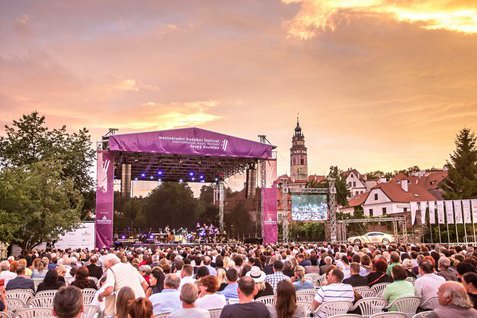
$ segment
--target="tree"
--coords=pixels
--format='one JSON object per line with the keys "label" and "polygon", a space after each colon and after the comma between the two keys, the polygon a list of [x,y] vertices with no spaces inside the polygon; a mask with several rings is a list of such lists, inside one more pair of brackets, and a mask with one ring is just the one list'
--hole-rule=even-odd
{"label": "tree", "polygon": [[464,128],[458,133],[455,141],[456,149],[450,156],[450,161],[447,161],[448,177],[442,182],[441,187],[444,191],[444,199],[465,199],[477,197],[477,149],[476,145],[477,139],[474,133],[469,128]]}
{"label": "tree", "polygon": [[[349,190],[347,189],[346,180],[343,176],[343,171],[336,166],[331,166],[330,171],[328,177],[331,177],[335,179],[336,195],[337,203],[342,206],[347,206],[348,202]],[[308,188],[329,188],[329,183],[328,178],[320,182],[313,181],[309,181],[306,186]]]}
{"label": "tree", "polygon": [[[19,120],[14,120],[12,126],[5,125],[6,136],[0,137],[0,168],[15,167],[20,167],[42,161],[46,160],[51,161],[59,161],[61,164],[61,177],[66,179],[71,178],[74,182],[74,187],[84,194],[92,189],[94,183],[90,171],[93,165],[95,154],[90,137],[86,128],[81,129],[77,132],[71,134],[66,131],[66,126],[56,129],[51,130],[45,126],[45,116],[41,116],[37,111],[27,115],[23,115]],[[93,196],[84,195],[89,199],[88,203],[88,207],[93,205],[89,200],[95,200]]]}
{"label": "tree", "polygon": [[74,189],[74,181],[70,178],[61,177],[62,166],[57,162],[41,161],[18,167],[4,168],[0,173],[0,241],[7,242],[19,245],[25,254],[41,242],[49,242],[56,239],[61,235],[77,227],[80,223],[82,199],[78,190]]}

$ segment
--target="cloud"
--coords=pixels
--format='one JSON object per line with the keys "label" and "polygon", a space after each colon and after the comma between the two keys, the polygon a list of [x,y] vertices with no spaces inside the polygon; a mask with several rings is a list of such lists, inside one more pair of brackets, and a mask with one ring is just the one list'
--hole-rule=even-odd
{"label": "cloud", "polygon": [[139,90],[136,84],[136,80],[134,79],[126,79],[119,81],[114,88],[118,90],[131,91],[137,91]]}
{"label": "cloud", "polygon": [[300,10],[294,18],[286,23],[289,36],[305,40],[312,38],[319,32],[327,29],[334,30],[342,22],[354,17],[365,16],[375,16],[393,20],[397,22],[405,22],[415,24],[420,28],[429,29],[441,29],[465,33],[477,33],[477,7],[470,1],[455,1],[450,0],[444,1],[427,0],[421,1],[414,0],[406,1],[374,0],[281,0],[287,4],[300,4]]}

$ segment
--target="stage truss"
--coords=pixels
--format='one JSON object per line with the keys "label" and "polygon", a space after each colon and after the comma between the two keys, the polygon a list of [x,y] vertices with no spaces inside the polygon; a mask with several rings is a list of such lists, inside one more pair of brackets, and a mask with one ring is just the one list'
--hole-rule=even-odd
{"label": "stage truss", "polygon": [[398,228],[401,225],[403,228],[403,242],[399,243],[407,243],[407,219],[403,216],[398,217],[379,217],[364,219],[352,219],[338,220],[337,222],[338,242],[347,242],[347,225],[354,223],[367,223],[388,222],[393,222],[393,234],[396,241],[399,241],[399,237]]}

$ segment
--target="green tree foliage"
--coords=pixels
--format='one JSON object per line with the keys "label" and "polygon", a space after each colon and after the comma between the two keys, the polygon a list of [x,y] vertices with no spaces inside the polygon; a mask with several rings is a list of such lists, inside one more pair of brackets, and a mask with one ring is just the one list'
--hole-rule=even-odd
{"label": "green tree foliage", "polygon": [[38,244],[57,239],[59,235],[71,230],[78,226],[80,222],[82,199],[78,190],[74,189],[74,181],[70,178],[61,177],[62,166],[57,162],[42,161],[16,167],[10,167],[0,170],[0,241],[17,244],[22,248],[24,253],[28,252]]}
{"label": "green tree foliage", "polygon": [[219,212],[218,206],[213,204],[214,188],[209,185],[203,185],[200,190],[200,194],[198,200],[198,212],[197,210],[198,220],[201,222],[212,223],[218,226],[219,218],[218,216]]}
{"label": "green tree foliage", "polygon": [[[346,184],[346,180],[343,176],[343,171],[336,166],[331,166],[330,171],[328,177],[336,178],[335,179],[336,194],[337,204],[344,206],[348,206],[348,198],[349,192]],[[306,187],[309,188],[329,188],[329,182],[327,178],[321,182],[311,181],[307,182]]]}
{"label": "green tree foliage", "polygon": [[321,241],[325,240],[325,224],[320,222],[293,222],[290,226],[290,238],[295,241]]}
{"label": "green tree foliage", "polygon": [[[46,127],[45,116],[41,116],[37,111],[30,114],[24,115],[18,120],[14,120],[11,126],[7,125],[5,127],[6,136],[0,137],[0,167],[20,167],[42,161],[46,160],[53,161],[59,161],[61,164],[61,177],[65,179],[72,179],[74,182],[74,188],[85,194],[93,188],[93,179],[89,171],[93,165],[95,154],[90,137],[86,128],[81,129],[77,132],[69,133],[66,130],[66,126],[52,130]],[[90,195],[85,195],[90,200],[94,200],[94,197]],[[89,202],[87,203],[88,208],[94,206]]]}
{"label": "green tree foliage", "polygon": [[474,133],[470,129],[464,128],[457,135],[455,142],[456,148],[450,156],[450,161],[447,162],[448,172],[448,176],[446,180],[442,182],[441,187],[444,191],[444,197],[447,199],[460,199],[477,198],[477,149],[476,145],[477,139]]}
{"label": "green tree foliage", "polygon": [[247,208],[245,200],[241,201],[237,201],[237,202],[228,213],[225,213],[224,218],[224,222],[227,226],[228,232],[233,235],[238,234],[252,233],[256,231],[255,227],[256,223],[252,221],[251,213]]}
{"label": "green tree foliage", "polygon": [[187,183],[176,183],[164,182],[150,193],[145,199],[143,210],[147,215],[148,227],[161,227],[168,225],[173,228],[188,227],[193,228],[197,219],[196,210],[197,212],[197,200],[194,198],[193,193]]}

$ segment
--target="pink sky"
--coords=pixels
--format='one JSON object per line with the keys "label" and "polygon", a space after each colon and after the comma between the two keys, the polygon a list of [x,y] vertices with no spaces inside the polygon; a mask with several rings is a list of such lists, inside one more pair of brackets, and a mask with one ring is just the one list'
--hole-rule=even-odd
{"label": "pink sky", "polygon": [[119,128],[121,133],[194,126],[254,140],[263,133],[278,147],[279,173],[289,173],[289,149],[298,112],[308,148],[310,173],[325,174],[331,164],[344,169],[353,167],[362,172],[377,170],[390,171],[416,165],[424,168],[441,167],[453,149],[455,134],[464,127],[477,129],[477,9],[472,1],[406,1],[369,0],[197,1],[45,1],[4,1],[0,6],[0,124],[6,124],[36,109],[46,116],[50,127],[89,128],[95,141],[111,127]]}

